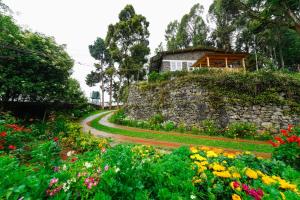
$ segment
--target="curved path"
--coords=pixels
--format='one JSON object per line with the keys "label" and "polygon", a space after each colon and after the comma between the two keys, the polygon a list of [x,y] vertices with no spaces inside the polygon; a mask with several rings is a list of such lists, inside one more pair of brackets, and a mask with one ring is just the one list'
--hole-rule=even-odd
{"label": "curved path", "polygon": [[[155,131],[137,128],[118,125],[109,122],[108,120],[113,113],[113,111],[107,111],[89,117],[85,119],[81,122],[82,128],[83,126],[83,131],[89,132],[90,131],[93,135],[108,138],[112,138],[115,143],[137,143],[139,144],[155,146],[171,148],[177,148],[181,146],[186,146],[187,144],[180,143],[174,142],[160,141],[152,139],[141,138],[126,136],[125,135],[113,134],[101,131],[91,127],[88,123],[100,116],[105,115],[99,122],[101,124],[112,128],[116,128],[133,131],[140,132],[146,132],[150,134],[162,134],[179,135],[185,137],[202,138],[212,140],[232,141],[232,139],[206,136],[202,136],[189,134],[184,134],[173,132],[169,132]],[[245,140],[241,139],[237,139],[236,142],[244,142],[256,144],[266,144],[266,142],[260,141]],[[253,152],[258,156],[266,158],[272,157],[270,153],[269,153]],[[217,147],[218,149],[222,149],[227,152],[234,153],[242,152],[235,149],[223,148]],[[216,148],[216,147],[213,147],[207,146],[211,148]]]}

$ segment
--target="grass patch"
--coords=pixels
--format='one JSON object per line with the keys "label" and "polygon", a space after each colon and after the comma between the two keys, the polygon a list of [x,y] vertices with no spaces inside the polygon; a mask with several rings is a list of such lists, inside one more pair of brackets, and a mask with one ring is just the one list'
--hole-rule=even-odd
{"label": "grass patch", "polygon": [[178,136],[167,134],[169,133],[163,134],[154,134],[142,132],[138,132],[109,127],[99,124],[99,120],[109,113],[102,115],[91,121],[91,126],[96,129],[102,131],[114,134],[118,134],[123,135],[140,138],[151,139],[157,140],[158,141],[162,141],[175,142],[185,144],[201,145],[210,146],[223,148],[227,148],[245,151],[253,151],[258,152],[271,153],[274,149],[270,146],[272,145],[264,144],[252,144],[245,142],[230,141],[210,140],[198,138],[193,138],[185,136]]}

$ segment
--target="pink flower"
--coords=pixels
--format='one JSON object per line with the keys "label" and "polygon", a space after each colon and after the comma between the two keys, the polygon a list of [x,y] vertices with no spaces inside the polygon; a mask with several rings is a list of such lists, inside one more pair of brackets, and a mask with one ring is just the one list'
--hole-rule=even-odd
{"label": "pink flower", "polygon": [[51,186],[55,184],[58,182],[58,178],[54,178],[50,180],[50,181],[49,187],[53,187]]}
{"label": "pink flower", "polygon": [[16,148],[17,147],[13,145],[9,145],[8,148],[11,150],[15,150]]}
{"label": "pink flower", "polygon": [[102,153],[105,153],[106,152],[106,148],[103,147],[101,150]]}
{"label": "pink flower", "polygon": [[107,164],[104,168],[105,171],[108,171],[109,167]]}

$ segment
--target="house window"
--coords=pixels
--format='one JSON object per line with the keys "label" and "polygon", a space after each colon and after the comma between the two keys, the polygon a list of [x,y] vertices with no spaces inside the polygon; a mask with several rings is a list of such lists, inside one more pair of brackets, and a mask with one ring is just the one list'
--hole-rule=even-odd
{"label": "house window", "polygon": [[182,62],[180,61],[171,61],[171,66],[170,70],[173,71],[181,71],[182,69]]}
{"label": "house window", "polygon": [[173,71],[176,71],[176,62],[172,61],[170,62],[171,64],[171,69],[169,70]]}
{"label": "house window", "polygon": [[188,71],[193,71],[194,68],[192,67],[193,63],[194,62],[187,62],[187,67]]}

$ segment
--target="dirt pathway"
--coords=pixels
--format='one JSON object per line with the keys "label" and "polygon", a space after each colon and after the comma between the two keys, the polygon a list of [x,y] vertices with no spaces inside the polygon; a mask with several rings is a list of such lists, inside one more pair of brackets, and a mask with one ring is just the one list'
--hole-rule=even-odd
{"label": "dirt pathway", "polygon": [[[108,122],[109,117],[112,115],[111,111],[107,111],[89,117],[82,121],[81,124],[83,128],[83,131],[88,132],[90,131],[93,135],[101,137],[109,138],[113,139],[115,143],[135,143],[139,144],[155,146],[167,148],[177,148],[181,146],[187,146],[187,144],[180,143],[174,142],[160,141],[152,139],[140,138],[121,135],[117,134],[113,134],[97,130],[89,126],[89,122],[93,120],[102,115],[108,114],[102,118],[99,122],[101,124],[109,127],[140,132],[145,132],[155,134],[166,134],[166,132],[154,131],[142,129],[123,126],[118,125]],[[200,136],[188,134],[183,134],[171,132],[167,134],[175,135],[179,135],[183,137],[187,137],[202,138],[214,140],[223,140],[223,138],[210,137],[206,136]],[[266,158],[270,158],[271,154],[269,153],[253,152],[258,156]],[[242,151],[239,151],[234,149],[224,148],[218,148],[216,149],[222,149],[229,153],[238,153]],[[242,140],[234,140],[237,142],[247,142],[255,144],[260,144],[265,142]],[[230,139],[224,138],[224,141],[233,141]],[[213,149],[217,147],[206,146]]]}

